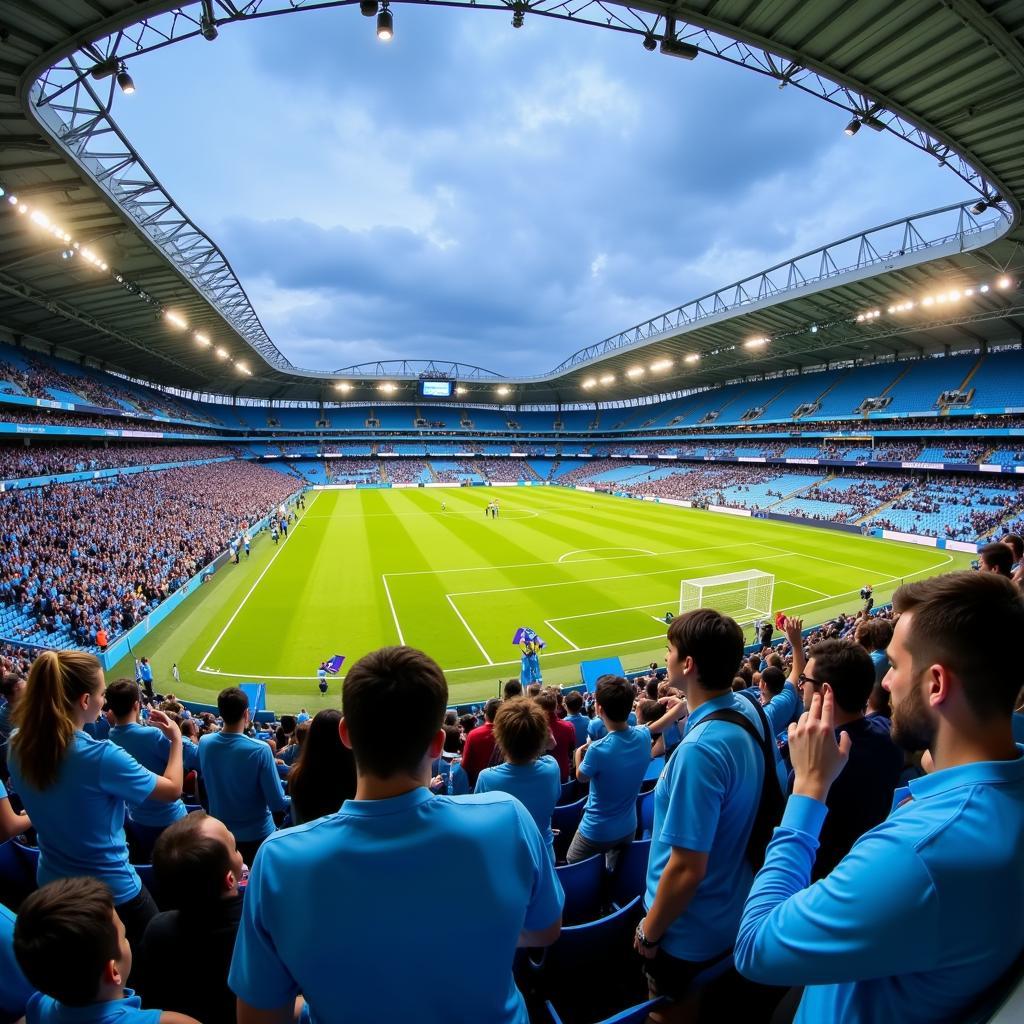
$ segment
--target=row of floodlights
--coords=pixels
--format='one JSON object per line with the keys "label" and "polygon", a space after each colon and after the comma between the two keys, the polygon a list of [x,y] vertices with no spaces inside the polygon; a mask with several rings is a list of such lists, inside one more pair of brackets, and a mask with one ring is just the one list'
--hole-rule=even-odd
{"label": "row of floodlights", "polygon": [[[639,381],[649,373],[660,374],[672,369],[676,364],[674,360],[667,358],[660,358],[647,366],[636,365],[626,370],[625,376],[633,381]],[[590,390],[599,385],[609,385],[616,382],[616,375],[610,372],[597,377],[590,377],[583,380],[580,386],[585,390]],[[751,350],[761,349],[769,344],[769,338],[762,336],[748,338],[742,343],[742,347]],[[692,365],[699,362],[703,356],[698,352],[693,352],[682,357],[680,362]]]}
{"label": "row of floodlights", "polygon": [[[399,385],[391,382],[382,382],[377,385],[377,390],[384,394],[393,395],[399,391]],[[344,394],[351,392],[355,386],[349,381],[339,381],[334,384],[334,389]],[[512,388],[506,385],[501,385],[494,389],[497,397],[508,397],[512,392]],[[457,385],[454,390],[456,396],[465,396],[468,392],[468,388],[462,385]]]}
{"label": "row of floodlights", "polygon": [[[231,358],[230,353],[221,346],[214,347],[212,342],[208,335],[199,330],[193,330],[192,335],[197,344],[207,349],[213,348],[214,353],[219,359],[231,362],[238,371],[248,376],[252,376],[252,371],[245,362]],[[169,325],[178,330],[189,330],[189,325],[184,316],[172,310],[163,310],[163,318]]]}
{"label": "row of floodlights", "polygon": [[108,264],[88,247],[84,247],[59,225],[55,223],[42,211],[21,200],[16,194],[8,194],[0,186],[0,198],[6,198],[8,204],[15,210],[18,215],[24,217],[42,231],[50,235],[56,240],[67,245],[61,252],[62,259],[79,258],[100,270],[105,271],[109,270]]}
{"label": "row of floodlights", "polygon": [[[977,286],[926,295],[916,302],[912,300],[904,300],[886,307],[885,312],[890,315],[908,312],[917,308],[929,309],[937,306],[946,305],[989,293],[992,289],[1007,290],[1013,285],[1012,279],[1003,274],[991,284],[983,283]],[[877,308],[856,314],[856,322],[860,323],[877,319],[882,316],[882,309]]]}

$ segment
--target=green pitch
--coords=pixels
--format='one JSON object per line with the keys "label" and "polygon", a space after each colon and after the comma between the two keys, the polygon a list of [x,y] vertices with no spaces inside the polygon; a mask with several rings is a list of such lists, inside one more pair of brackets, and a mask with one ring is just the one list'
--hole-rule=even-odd
{"label": "green pitch", "polygon": [[[210,701],[222,687],[241,681],[266,681],[271,708],[284,712],[339,703],[341,680],[333,677],[328,697],[319,696],[315,673],[320,661],[334,654],[346,655],[346,667],[378,646],[402,642],[428,651],[447,672],[453,703],[493,696],[500,680],[518,675],[519,657],[510,641],[517,626],[532,626],[548,643],[540,661],[546,682],[579,682],[579,661],[618,654],[628,670],[664,659],[665,611],[677,612],[681,580],[749,569],[775,574],[774,608],[803,616],[808,626],[859,606],[858,591],[866,582],[874,585],[877,604],[884,603],[902,580],[966,567],[971,556],[822,530],[554,488],[455,488],[313,492],[287,539],[275,546],[265,533],[255,540],[251,559],[227,566],[142,642],[134,653],[151,657],[159,686],[189,698]],[[500,519],[485,518],[484,507],[494,497],[501,503]],[[171,683],[171,663],[178,663],[182,686]],[[108,677],[132,672],[127,658]]]}

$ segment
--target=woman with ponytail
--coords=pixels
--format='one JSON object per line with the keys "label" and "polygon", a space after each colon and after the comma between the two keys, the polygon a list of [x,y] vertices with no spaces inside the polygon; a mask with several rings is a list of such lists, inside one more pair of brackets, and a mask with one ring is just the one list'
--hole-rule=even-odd
{"label": "woman with ponytail", "polygon": [[16,707],[8,762],[11,778],[37,832],[40,854],[37,876],[40,886],[60,878],[86,876],[97,878],[110,888],[130,944],[139,950],[146,925],[159,910],[130,863],[124,831],[125,805],[150,799],[167,803],[180,797],[182,785],[182,737],[176,725],[161,712],[152,710],[149,720],[172,744],[164,775],[152,774],[116,744],[92,739],[82,728],[97,718],[104,704],[105,680],[100,663],[93,655],[77,651],[46,651],[32,665],[25,690]]}

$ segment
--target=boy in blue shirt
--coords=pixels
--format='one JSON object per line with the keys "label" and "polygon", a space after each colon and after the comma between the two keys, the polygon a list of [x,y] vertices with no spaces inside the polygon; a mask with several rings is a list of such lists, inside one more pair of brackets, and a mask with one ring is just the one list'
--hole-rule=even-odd
{"label": "boy in blue shirt", "polygon": [[591,720],[583,713],[584,701],[582,695],[576,691],[566,694],[564,700],[567,711],[565,721],[573,725],[576,732],[576,749],[585,744],[588,738],[588,729]]}
{"label": "boy in blue shirt", "polygon": [[[336,813],[275,834],[264,843],[252,868],[228,984],[238,996],[238,1024],[290,1024],[295,998],[301,992],[317,1024],[379,1020],[442,1024],[453,1019],[452,978],[428,952],[454,956],[458,964],[458,1018],[498,1024],[527,1024],[528,1012],[511,974],[516,947],[549,946],[559,935],[563,894],[542,837],[530,815],[517,800],[501,792],[455,798],[430,794],[431,763],[441,752],[448,687],[441,669],[427,655],[407,647],[391,647],[366,655],[349,671],[343,691],[342,742],[353,750],[357,772],[357,794]],[[446,914],[448,895],[455,888],[473,892],[474,912],[468,915]]]}
{"label": "boy in blue shirt", "polygon": [[505,763],[480,771],[474,793],[504,792],[515,796],[531,814],[554,859],[554,838],[551,825],[552,815],[561,791],[560,769],[554,758],[545,754],[550,735],[547,715],[535,701],[513,700],[502,704],[494,719],[494,733],[498,746],[505,757]]}
{"label": "boy in blue shirt", "polygon": [[580,783],[590,782],[589,795],[582,819],[566,855],[567,863],[574,863],[604,852],[609,870],[614,870],[620,850],[631,843],[637,830],[636,802],[641,784],[651,760],[652,727],[628,725],[634,698],[632,685],[623,677],[606,675],[599,678],[596,689],[597,719],[604,727],[604,735],[596,740],[590,740],[575,752],[576,778]]}
{"label": "boy in blue shirt", "polygon": [[[766,719],[758,704],[732,691],[732,682],[743,655],[743,632],[734,620],[706,607],[678,615],[669,626],[667,663],[670,685],[685,692],[689,712],[683,736],[656,785],[653,829],[644,905],[647,913],[637,929],[634,946],[643,957],[650,993],[670,999],[670,1006],[655,1019],[667,1021],[684,1019],[691,981],[704,970],[725,959],[732,949],[745,897],[754,876],[746,851],[762,795],[765,767]],[[684,702],[664,697],[672,715],[681,716]],[[759,742],[735,719],[744,715]]]}
{"label": "boy in blue shirt", "polygon": [[95,878],[82,877],[57,880],[34,892],[22,903],[14,928],[14,953],[25,978],[37,991],[29,997],[25,1011],[26,1024],[195,1024],[194,1019],[177,1013],[142,1009],[138,996],[124,985],[132,967],[132,953],[109,889]]}
{"label": "boy in blue shirt", "polygon": [[[129,679],[121,678],[108,685],[106,691],[106,701],[115,723],[109,733],[109,740],[124,749],[144,767],[159,776],[165,773],[171,749],[170,741],[156,728],[138,724],[141,702],[138,685]],[[135,863],[148,863],[153,845],[164,829],[187,813],[181,798],[167,803],[152,801],[130,804],[129,817],[136,826],[132,835]]]}
{"label": "boy in blue shirt", "polygon": [[735,950],[736,966],[746,976],[773,984],[805,986],[795,1020],[801,1023],[838,1020],[858,1024],[877,1021],[924,1022],[959,1020],[974,1000],[996,982],[1024,950],[1024,875],[1020,870],[1020,852],[1024,847],[1024,749],[1013,742],[1011,721],[1019,680],[1012,670],[1024,624],[1024,599],[1010,581],[996,574],[965,571],[939,576],[899,587],[892,604],[900,616],[888,652],[891,668],[884,682],[893,700],[892,737],[904,750],[929,750],[934,770],[896,793],[888,819],[861,837],[826,879],[809,884],[830,787],[846,764],[853,741],[845,733],[836,741],[833,692],[814,695],[810,709],[789,732],[794,789],[744,909]]}
{"label": "boy in blue shirt", "polygon": [[234,835],[246,864],[252,865],[259,846],[275,829],[273,813],[283,811],[289,806],[270,746],[265,742],[246,736],[244,732],[250,721],[248,696],[239,687],[228,687],[218,695],[218,709],[224,724],[221,732],[203,737],[199,745],[199,760],[208,796],[211,815],[221,820]]}

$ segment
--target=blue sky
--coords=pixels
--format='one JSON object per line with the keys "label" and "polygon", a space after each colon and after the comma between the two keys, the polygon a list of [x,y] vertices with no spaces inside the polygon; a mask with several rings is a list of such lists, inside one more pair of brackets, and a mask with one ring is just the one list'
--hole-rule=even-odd
{"label": "blue sky", "polygon": [[356,6],[223,26],[216,42],[185,42],[130,62],[138,92],[116,103],[115,118],[171,194],[226,253],[277,346],[298,366],[328,370],[373,359],[412,357],[456,359],[512,374],[549,370],[570,352],[738,278],[862,228],[969,197],[960,180],[888,133],[845,136],[842,110],[705,55],[690,63],[644,51],[636,38],[530,16],[518,31],[505,13],[396,5],[394,41],[383,46]]}

